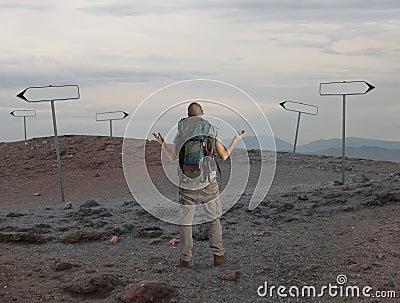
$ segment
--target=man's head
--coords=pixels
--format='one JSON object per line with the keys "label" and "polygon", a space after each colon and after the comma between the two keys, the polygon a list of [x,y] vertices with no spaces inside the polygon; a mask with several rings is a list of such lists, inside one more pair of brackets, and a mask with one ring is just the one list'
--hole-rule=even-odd
{"label": "man's head", "polygon": [[200,104],[196,102],[192,102],[188,107],[188,116],[191,117],[196,116],[200,116],[204,114],[202,108]]}

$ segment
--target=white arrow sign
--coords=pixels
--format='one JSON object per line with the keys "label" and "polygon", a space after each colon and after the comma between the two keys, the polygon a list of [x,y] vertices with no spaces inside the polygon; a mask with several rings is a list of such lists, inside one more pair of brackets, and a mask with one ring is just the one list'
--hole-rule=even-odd
{"label": "white arrow sign", "polygon": [[293,153],[297,152],[296,151],[297,141],[299,129],[300,119],[302,113],[312,115],[317,115],[318,111],[318,107],[314,105],[307,104],[300,102],[293,101],[287,100],[288,101],[281,102],[280,105],[286,110],[296,112],[298,113],[297,125],[296,130],[294,143],[293,148]]}
{"label": "white arrow sign", "polygon": [[129,114],[123,111],[115,111],[113,112],[108,112],[100,113],[96,113],[96,121],[100,121],[115,120],[121,120],[127,117]]}
{"label": "white arrow sign", "polygon": [[96,121],[109,121],[110,137],[111,139],[112,137],[112,121],[115,120],[121,120],[126,118],[126,117],[130,114],[123,111],[116,111],[112,112],[110,111],[111,112],[96,113]]}
{"label": "white arrow sign", "polygon": [[365,81],[345,81],[341,82],[330,82],[320,83],[320,95],[358,95],[365,94],[375,88],[374,86],[370,84]]}
{"label": "white arrow sign", "polygon": [[307,104],[300,102],[292,101],[289,100],[285,101],[280,103],[280,104],[285,110],[297,112],[304,113],[304,114],[317,115],[318,111],[318,107],[314,105]]}
{"label": "white arrow sign", "polygon": [[24,130],[24,134],[25,142],[27,141],[27,130],[26,121],[26,117],[36,117],[36,110],[13,110],[10,114],[15,117],[22,117],[23,119]]}
{"label": "white arrow sign", "polygon": [[16,96],[28,102],[58,101],[77,99],[81,98],[80,97],[79,89],[78,85],[67,85],[55,86],[51,85],[49,86],[33,87],[29,87],[24,90]]}
{"label": "white arrow sign", "polygon": [[36,115],[36,110],[13,110],[10,114],[16,117],[35,117]]}

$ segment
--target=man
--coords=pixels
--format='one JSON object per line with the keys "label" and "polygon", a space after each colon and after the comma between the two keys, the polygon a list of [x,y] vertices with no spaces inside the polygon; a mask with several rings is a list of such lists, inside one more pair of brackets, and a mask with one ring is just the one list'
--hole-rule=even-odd
{"label": "man", "polygon": [[[192,132],[201,129],[194,137],[197,138],[209,139],[208,144],[203,143],[204,149],[214,149],[210,151],[206,151],[209,157],[203,157],[210,160],[215,152],[223,161],[229,157],[235,145],[245,134],[244,130],[240,131],[236,134],[228,148],[225,148],[221,141],[217,140],[217,129],[206,120],[203,119],[204,112],[200,104],[195,101],[188,106],[188,118],[181,120],[178,125],[178,133],[174,140],[174,145],[170,145],[164,144],[164,138],[159,134],[153,133],[155,140],[162,145],[165,152],[169,159],[173,161],[179,159],[182,177],[179,189],[179,199],[181,206],[180,242],[181,248],[180,265],[184,267],[189,267],[191,262],[193,242],[192,235],[192,222],[194,215],[194,210],[198,202],[202,203],[209,222],[209,244],[213,251],[214,255],[214,266],[218,266],[224,264],[227,260],[222,243],[222,228],[220,222],[220,217],[222,214],[222,209],[219,197],[219,189],[216,177],[216,170],[210,167],[212,166],[208,161],[209,170],[199,169],[193,164],[185,165],[182,155],[182,149],[186,146],[186,142],[190,141],[190,135],[184,135],[185,132]],[[191,140],[193,144],[197,144]]]}

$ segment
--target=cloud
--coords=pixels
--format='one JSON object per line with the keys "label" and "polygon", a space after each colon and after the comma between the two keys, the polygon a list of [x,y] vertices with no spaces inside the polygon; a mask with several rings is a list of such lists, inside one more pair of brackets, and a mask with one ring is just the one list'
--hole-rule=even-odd
{"label": "cloud", "polygon": [[98,14],[120,16],[135,16],[147,14],[167,14],[191,11],[199,13],[215,14],[220,17],[237,20],[245,22],[257,22],[261,21],[266,22],[278,21],[283,22],[304,21],[306,22],[314,20],[325,21],[340,21],[348,23],[363,21],[397,19],[400,9],[398,0],[327,0],[323,1],[317,0],[305,0],[301,1],[293,0],[251,0],[247,1],[239,0],[199,1],[190,0],[184,1],[164,1],[162,2],[154,0],[142,1],[132,1],[120,0],[112,2],[114,4],[105,3],[86,5],[81,8],[82,11],[89,14]]}
{"label": "cloud", "polygon": [[[80,65],[76,62],[70,63],[61,61],[52,57],[31,56],[23,58],[15,58],[13,57],[0,59],[0,82],[3,88],[20,88],[25,86],[29,86],[53,84],[77,83],[81,85],[90,85],[88,86],[117,83],[140,83],[163,80],[172,81],[177,81],[195,78],[205,78],[213,76],[209,71],[189,68],[168,68],[173,64],[173,60],[159,56],[145,56],[138,60],[130,59],[126,61],[122,59],[108,60],[101,60],[105,57],[101,55],[99,57],[85,65]],[[155,67],[151,66],[144,67],[127,64],[131,61],[145,63],[150,61],[156,65],[163,61],[164,66]]]}
{"label": "cloud", "polygon": [[[86,111],[92,120],[92,112],[119,105],[117,109],[131,106],[158,88],[176,81],[197,78],[211,78],[233,83],[256,97],[266,111],[275,113],[272,107],[283,98],[315,103],[319,100],[318,85],[321,81],[352,80],[369,80],[378,87],[368,98],[372,98],[380,91],[379,100],[388,100],[399,94],[398,80],[400,53],[400,2],[396,0],[246,0],[173,0],[169,1],[107,0],[72,0],[65,2],[46,0],[5,0],[0,3],[0,15],[4,29],[0,49],[0,95],[4,101],[4,106],[24,105],[20,99],[15,104],[15,94],[28,86],[55,84],[79,84],[84,92],[80,108],[85,104],[92,104]],[[325,137],[330,135],[316,121],[310,137]],[[74,116],[73,106],[59,104],[60,114],[65,106],[66,121]],[[389,121],[395,112],[388,109],[386,116],[382,114],[382,120]],[[277,117],[277,128],[286,123],[285,118]]]}
{"label": "cloud", "polygon": [[54,1],[41,1],[21,0],[14,0],[10,1],[5,0],[0,2],[0,9],[17,9],[38,10],[44,10],[53,9],[57,6],[54,5]]}

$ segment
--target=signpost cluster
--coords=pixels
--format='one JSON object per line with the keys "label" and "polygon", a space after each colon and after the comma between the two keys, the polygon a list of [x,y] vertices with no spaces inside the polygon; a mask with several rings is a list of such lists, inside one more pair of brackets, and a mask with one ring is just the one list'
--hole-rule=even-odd
{"label": "signpost cluster", "polygon": [[[60,153],[58,139],[55,106],[54,102],[58,101],[75,100],[80,98],[79,85],[60,85],[56,86],[51,85],[47,86],[28,87],[16,96],[30,103],[41,102],[50,102],[52,114],[54,137],[56,149],[58,171],[61,195],[62,202],[65,202]],[[351,95],[364,95],[376,87],[364,81],[343,81],[341,82],[326,82],[320,83],[319,92],[320,96],[342,96],[342,106],[343,110],[342,119],[342,184],[345,184],[345,140],[346,134],[345,127],[346,121],[345,117],[346,113],[346,96]],[[295,101],[287,100],[279,104],[286,110],[298,113],[297,124],[293,149],[294,154],[296,149],[301,114],[318,115],[318,106]],[[96,121],[109,121],[110,136],[112,139],[112,120],[124,120],[130,114],[124,111],[111,111],[107,112],[96,113]],[[15,117],[23,117],[24,125],[24,135],[25,141],[27,140],[26,121],[26,117],[36,117],[36,110],[27,109],[25,110],[13,110],[10,114]]]}
{"label": "signpost cluster", "polygon": [[[343,81],[339,82],[326,82],[320,83],[319,90],[319,94],[322,96],[342,96],[342,170],[342,184],[346,183],[345,182],[346,160],[345,158],[346,136],[346,96],[351,95],[362,95],[367,93],[375,88],[374,86],[365,81]],[[301,114],[318,115],[318,107],[316,106],[299,102],[287,100],[279,104],[286,110],[296,112],[298,113],[298,117],[293,152],[294,153],[296,152],[296,148]]]}

